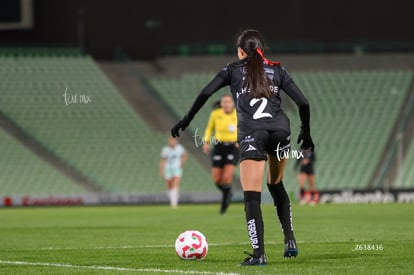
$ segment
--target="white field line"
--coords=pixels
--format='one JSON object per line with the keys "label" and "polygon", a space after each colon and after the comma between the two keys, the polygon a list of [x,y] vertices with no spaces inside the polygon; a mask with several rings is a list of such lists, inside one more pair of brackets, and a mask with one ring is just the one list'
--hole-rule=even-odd
{"label": "white field line", "polygon": [[62,268],[79,269],[105,270],[114,271],[138,272],[153,273],[170,273],[187,274],[210,275],[238,275],[238,273],[211,272],[207,271],[181,270],[174,269],[170,270],[166,269],[139,268],[114,267],[110,266],[99,266],[95,265],[91,266],[85,265],[79,265],[60,263],[35,262],[0,260],[0,264],[7,265],[33,266],[50,267]]}
{"label": "white field line", "polygon": [[[157,245],[146,244],[142,245],[136,245],[114,246],[109,246],[87,247],[46,247],[36,248],[36,250],[79,250],[77,249],[86,250],[112,250],[133,249],[166,248],[174,248],[174,244],[166,245]],[[321,240],[317,241],[297,241],[298,244],[311,243],[333,243],[352,242],[356,242],[361,243],[361,241],[341,240]],[[222,243],[208,243],[209,247],[215,247],[235,245],[251,245],[247,242],[224,242]],[[283,245],[281,242],[268,241],[264,243],[267,245],[276,245],[278,244]],[[21,249],[15,249],[11,248],[10,250],[23,250]]]}

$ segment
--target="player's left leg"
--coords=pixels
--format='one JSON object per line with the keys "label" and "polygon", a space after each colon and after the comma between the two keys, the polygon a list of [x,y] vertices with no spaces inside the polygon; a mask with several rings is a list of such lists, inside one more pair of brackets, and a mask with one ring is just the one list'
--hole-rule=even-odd
{"label": "player's left leg", "polygon": [[225,148],[222,144],[218,144],[218,145],[214,147],[212,157],[212,177],[215,184],[217,188],[221,191],[222,195],[222,197],[220,209],[220,214],[224,214],[227,207],[225,206],[229,192],[230,192],[230,188],[226,182],[224,182],[225,170],[225,164],[224,160],[225,154],[224,150]]}
{"label": "player's left leg", "polygon": [[168,178],[167,180],[166,178],[167,192],[168,197],[170,204],[170,206],[173,207],[173,201],[172,197],[174,196],[172,196],[173,190],[172,192],[173,184],[173,178]]}
{"label": "player's left leg", "polygon": [[300,191],[300,199],[299,197],[300,204],[305,204],[305,197],[306,189],[305,191],[306,174],[302,172],[300,172],[298,176],[299,187]]}
{"label": "player's left leg", "polygon": [[233,164],[225,164],[222,170],[221,183],[222,191],[223,193],[221,206],[220,213],[223,214],[225,213],[230,204],[232,195],[231,187],[232,184],[235,167]]}
{"label": "player's left leg", "polygon": [[221,180],[223,172],[223,168],[219,166],[213,166],[211,170],[211,174],[213,181],[217,187],[221,190],[221,188],[219,187],[221,184]]}
{"label": "player's left leg", "polygon": [[296,257],[298,253],[296,242],[294,236],[292,219],[291,206],[289,197],[284,187],[283,182],[283,178],[284,170],[286,165],[287,159],[278,160],[275,156],[269,155],[268,183],[267,185],[273,199],[275,208],[284,234],[284,238],[285,248],[284,257]]}
{"label": "player's left leg", "polygon": [[178,176],[174,176],[171,181],[171,187],[170,191],[171,197],[171,205],[174,209],[175,208],[178,206],[179,196],[179,189],[180,179],[182,179]]}
{"label": "player's left leg", "polygon": [[215,184],[217,188],[221,191],[222,195],[222,198],[220,210],[220,214],[224,214],[225,210],[223,210],[226,197],[229,192],[229,187],[223,183],[224,166],[220,163],[220,164],[216,162],[212,164],[216,166],[213,166],[212,169],[212,177]]}
{"label": "player's left leg", "polygon": [[308,175],[308,180],[309,188],[311,196],[311,203],[314,204],[318,203],[319,201],[319,193],[316,189],[315,184],[315,177],[313,173]]}
{"label": "player's left leg", "polygon": [[265,164],[265,160],[257,160],[245,159],[240,164],[240,175],[241,183],[244,193],[244,199],[246,220],[248,233],[253,252],[250,257],[245,259],[240,265],[265,265],[267,262],[264,249],[264,227],[261,209],[261,201],[262,181],[264,173]]}

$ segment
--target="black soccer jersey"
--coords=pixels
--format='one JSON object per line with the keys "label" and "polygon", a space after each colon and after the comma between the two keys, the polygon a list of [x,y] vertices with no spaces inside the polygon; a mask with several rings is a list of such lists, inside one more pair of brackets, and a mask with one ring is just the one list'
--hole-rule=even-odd
{"label": "black soccer jersey", "polygon": [[289,120],[281,108],[281,103],[280,90],[285,91],[290,98],[292,98],[299,107],[302,123],[302,127],[309,128],[309,106],[307,100],[283,67],[277,65],[271,66],[264,63],[264,69],[272,84],[270,88],[272,95],[270,98],[255,98],[251,95],[250,90],[245,88],[246,66],[246,60],[241,60],[228,65],[221,70],[215,77],[201,92],[195,101],[191,109],[187,115],[190,121],[210,96],[222,87],[229,85],[235,102],[238,118],[238,136],[248,134],[256,130],[276,130],[280,129],[289,131]]}

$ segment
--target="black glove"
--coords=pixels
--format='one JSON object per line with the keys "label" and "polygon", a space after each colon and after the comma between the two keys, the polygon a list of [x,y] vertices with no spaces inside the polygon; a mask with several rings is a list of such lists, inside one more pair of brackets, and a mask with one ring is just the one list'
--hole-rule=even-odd
{"label": "black glove", "polygon": [[179,130],[181,129],[183,132],[188,125],[189,125],[191,120],[187,117],[189,116],[184,116],[182,120],[179,121],[176,125],[171,128],[171,134],[173,138],[179,137]]}
{"label": "black glove", "polygon": [[300,148],[304,150],[308,150],[309,148],[313,153],[314,151],[314,147],[315,147],[310,134],[310,132],[311,131],[302,129],[300,132],[299,137],[298,135],[297,143],[300,144]]}

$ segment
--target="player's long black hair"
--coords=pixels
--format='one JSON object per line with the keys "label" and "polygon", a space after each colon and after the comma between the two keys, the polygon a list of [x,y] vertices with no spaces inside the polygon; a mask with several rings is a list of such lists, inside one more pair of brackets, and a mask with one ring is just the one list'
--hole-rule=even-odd
{"label": "player's long black hair", "polygon": [[263,97],[268,98],[271,96],[271,92],[270,87],[271,83],[269,79],[264,71],[264,67],[263,62],[264,62],[270,65],[279,65],[279,62],[272,62],[265,58],[263,54],[264,40],[261,34],[257,30],[253,30],[245,30],[240,33],[237,39],[237,46],[244,50],[248,56],[246,66],[246,83],[245,81],[246,88],[250,89],[251,95],[255,98],[259,98]]}

